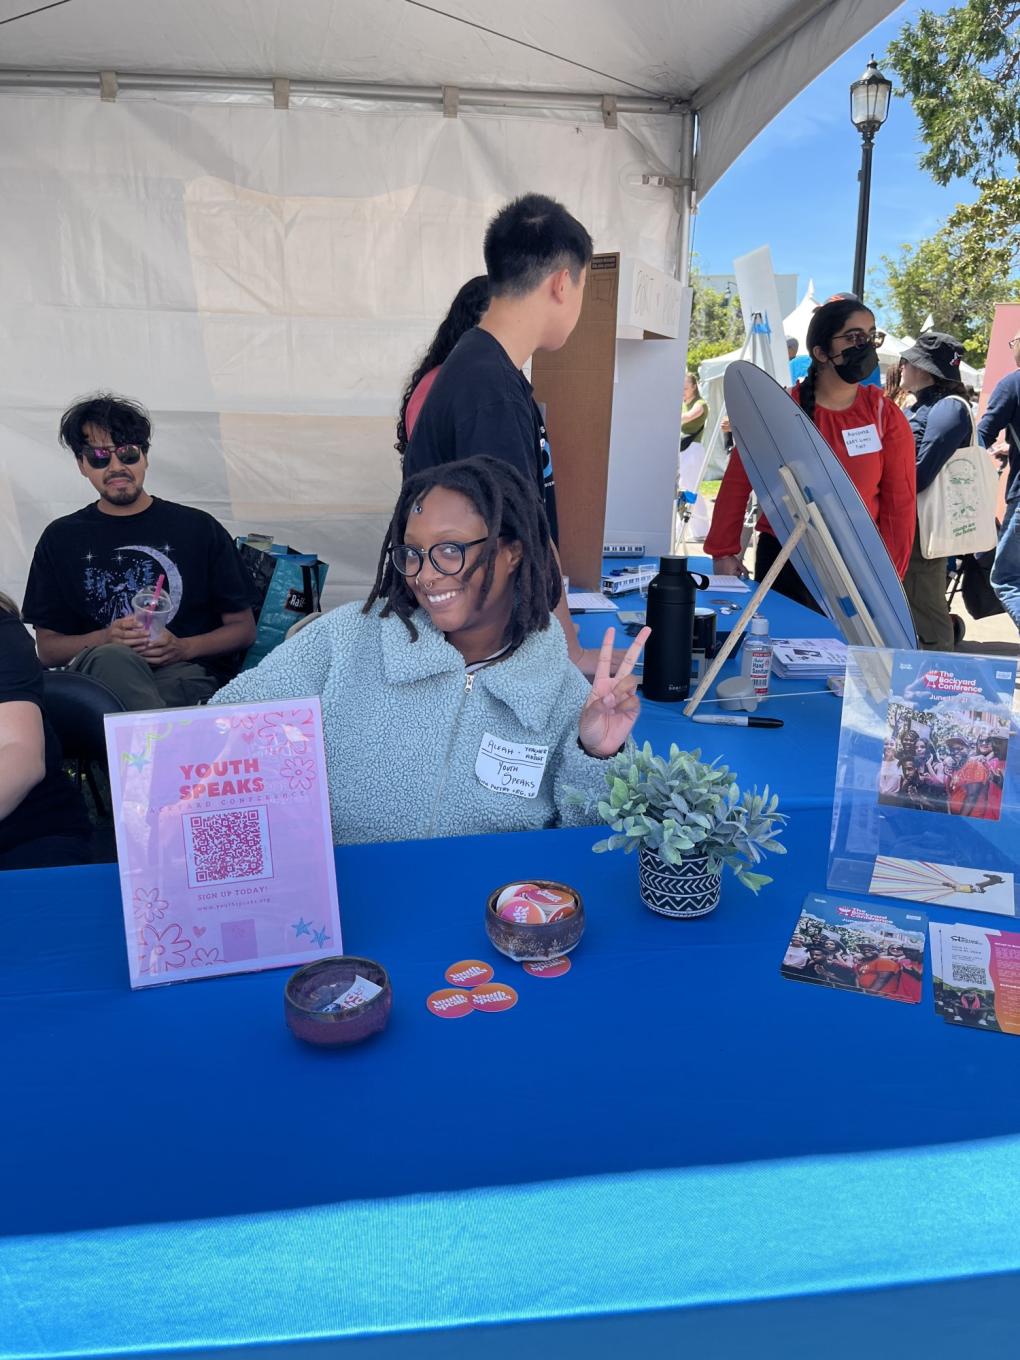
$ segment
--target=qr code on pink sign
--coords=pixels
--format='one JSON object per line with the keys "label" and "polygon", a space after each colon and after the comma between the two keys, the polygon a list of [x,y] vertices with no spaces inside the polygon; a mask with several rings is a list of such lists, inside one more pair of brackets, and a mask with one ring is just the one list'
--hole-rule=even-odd
{"label": "qr code on pink sign", "polygon": [[184,819],[185,848],[189,886],[196,887],[212,884],[263,879],[271,877],[273,872],[267,813],[264,807],[188,815]]}

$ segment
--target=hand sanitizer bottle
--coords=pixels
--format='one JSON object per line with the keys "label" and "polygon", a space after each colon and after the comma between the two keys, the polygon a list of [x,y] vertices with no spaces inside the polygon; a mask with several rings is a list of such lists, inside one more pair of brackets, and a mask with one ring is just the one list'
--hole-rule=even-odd
{"label": "hand sanitizer bottle", "polygon": [[741,656],[741,675],[752,679],[755,695],[760,699],[765,698],[768,694],[773,644],[769,636],[767,620],[756,614],[751,619],[750,628],[743,645]]}

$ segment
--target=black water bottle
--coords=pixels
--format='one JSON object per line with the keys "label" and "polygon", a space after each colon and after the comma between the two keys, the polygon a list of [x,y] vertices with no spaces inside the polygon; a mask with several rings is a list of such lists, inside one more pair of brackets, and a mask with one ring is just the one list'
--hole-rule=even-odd
{"label": "black water bottle", "polygon": [[709,586],[707,577],[689,571],[687,557],[668,555],[660,558],[659,572],[649,585],[646,622],[652,633],[645,645],[642,690],[647,699],[660,701],[679,701],[689,697],[696,588]]}

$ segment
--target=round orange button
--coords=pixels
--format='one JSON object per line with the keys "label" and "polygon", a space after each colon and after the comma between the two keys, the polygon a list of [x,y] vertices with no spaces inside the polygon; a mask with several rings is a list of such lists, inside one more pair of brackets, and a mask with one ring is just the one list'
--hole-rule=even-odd
{"label": "round orange button", "polygon": [[488,982],[494,977],[494,970],[491,965],[483,961],[475,959],[467,959],[452,964],[445,970],[445,977],[452,986],[469,988]]}
{"label": "round orange button", "polygon": [[550,888],[530,886],[523,889],[519,894],[526,899],[535,903],[547,911],[553,911],[562,907],[576,905],[576,900],[573,893]]}
{"label": "round orange button", "polygon": [[505,984],[492,982],[474,988],[471,992],[471,1003],[475,1009],[482,1011],[503,1011],[511,1008],[517,1003],[518,995],[515,989]]}
{"label": "round orange button", "polygon": [[547,918],[547,923],[554,923],[572,916],[576,910],[575,905],[567,905],[554,910]]}
{"label": "round orange button", "polygon": [[568,972],[572,966],[570,958],[566,956],[561,956],[550,959],[525,962],[522,969],[533,976],[543,978],[553,978],[561,976]]}
{"label": "round orange button", "polygon": [[516,897],[509,900],[499,908],[498,914],[502,919],[519,924],[541,924],[545,922],[545,914],[539,906],[521,897]]}
{"label": "round orange button", "polygon": [[529,882],[508,884],[500,893],[496,901],[497,908],[501,907],[512,898],[522,894],[527,890],[535,889],[536,885]]}
{"label": "round orange button", "polygon": [[427,999],[427,1007],[433,1014],[441,1018],[461,1018],[472,1013],[475,1008],[471,994],[460,988],[442,989],[432,993]]}

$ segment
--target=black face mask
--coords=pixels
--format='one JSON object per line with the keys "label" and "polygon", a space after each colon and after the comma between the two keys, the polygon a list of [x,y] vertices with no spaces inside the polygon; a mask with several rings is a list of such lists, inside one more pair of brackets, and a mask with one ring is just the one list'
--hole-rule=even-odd
{"label": "black face mask", "polygon": [[859,383],[873,372],[878,363],[877,348],[872,342],[845,349],[840,357],[842,362],[833,365],[834,371],[841,380],[849,384]]}

